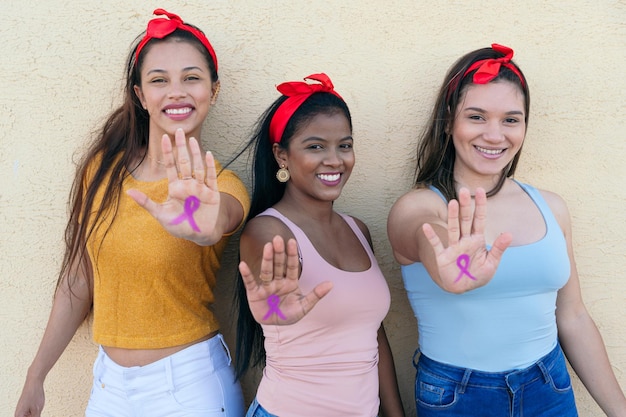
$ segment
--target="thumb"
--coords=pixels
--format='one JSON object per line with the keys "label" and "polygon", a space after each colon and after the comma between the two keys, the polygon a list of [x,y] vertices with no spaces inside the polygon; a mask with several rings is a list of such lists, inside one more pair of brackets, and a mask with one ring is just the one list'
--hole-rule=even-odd
{"label": "thumb", "polygon": [[512,237],[511,233],[502,233],[494,242],[490,251],[489,252],[489,256],[494,262],[499,263],[504,251],[508,248],[512,241]]}
{"label": "thumb", "polygon": [[322,298],[328,294],[333,287],[333,283],[329,281],[324,281],[316,286],[310,293],[306,295],[302,302],[302,307],[305,314],[309,312]]}

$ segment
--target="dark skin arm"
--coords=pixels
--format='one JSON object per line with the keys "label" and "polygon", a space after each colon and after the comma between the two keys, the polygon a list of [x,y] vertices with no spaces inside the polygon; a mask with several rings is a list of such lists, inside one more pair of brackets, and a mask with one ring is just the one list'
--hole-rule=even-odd
{"label": "dark skin arm", "polygon": [[405,415],[403,408],[399,391],[392,352],[385,331],[384,327],[382,323],[378,331],[379,361],[378,365],[379,379],[379,394],[381,402],[380,410],[383,417],[404,417]]}

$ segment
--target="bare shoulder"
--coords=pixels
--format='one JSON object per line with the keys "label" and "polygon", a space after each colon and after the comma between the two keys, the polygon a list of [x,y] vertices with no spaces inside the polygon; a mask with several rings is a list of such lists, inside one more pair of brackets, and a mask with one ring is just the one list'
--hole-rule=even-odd
{"label": "bare shoulder", "polygon": [[422,188],[411,190],[400,197],[392,207],[389,214],[387,224],[387,235],[392,248],[394,257],[400,264],[404,265],[419,261],[421,257],[421,252],[420,240],[425,239],[422,230],[423,225],[427,223],[433,226],[439,226],[440,230],[445,230],[447,226],[447,204],[439,194],[429,189]]}
{"label": "bare shoulder", "polygon": [[266,242],[271,242],[276,235],[282,236],[285,243],[289,238],[294,238],[293,234],[286,224],[276,217],[263,215],[265,216],[258,216],[248,221],[244,227],[241,237],[241,244],[254,244],[263,246]]}
{"label": "bare shoulder", "polygon": [[355,222],[358,227],[361,231],[371,246],[372,246],[371,235],[368,226],[361,220],[360,219],[353,216],[350,216]]}
{"label": "bare shoulder", "polygon": [[570,226],[570,215],[569,210],[565,201],[561,196],[556,193],[546,190],[540,189],[539,191],[542,196],[547,203],[555,217],[561,226],[564,230],[568,230]]}
{"label": "bare shoulder", "polygon": [[389,216],[389,221],[392,222],[398,221],[402,222],[407,219],[414,219],[424,217],[423,221],[431,221],[435,218],[445,219],[447,215],[447,204],[438,193],[426,188],[420,188],[411,190],[403,195],[395,202],[390,211]]}

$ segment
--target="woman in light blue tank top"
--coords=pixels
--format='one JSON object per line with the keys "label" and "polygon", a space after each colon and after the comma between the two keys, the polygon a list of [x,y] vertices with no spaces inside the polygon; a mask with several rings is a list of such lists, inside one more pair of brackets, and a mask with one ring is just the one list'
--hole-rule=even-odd
{"label": "woman in light blue tank top", "polygon": [[248,411],[247,417],[376,417],[381,409],[386,416],[404,417],[391,354],[382,323],[390,305],[389,289],[372,251],[368,229],[362,222],[334,210],[334,201],[338,198],[352,171],[355,162],[350,111],[326,74],[314,74],[305,78],[306,82],[281,83],[277,88],[282,94],[261,117],[249,146],[254,146],[253,184],[251,209],[240,240],[241,275],[237,281],[237,308],[239,312],[236,349],[236,367],[240,376],[250,367],[265,365],[256,396]]}
{"label": "woman in light blue tank top", "polygon": [[512,59],[513,50],[494,43],[490,48],[479,49],[462,56],[449,70],[439,92],[429,125],[425,130],[418,148],[415,188],[399,198],[390,211],[388,222],[388,234],[396,260],[400,263],[406,291],[417,319],[420,345],[414,358],[416,370],[415,399],[418,416],[536,417],[541,416],[567,417],[578,415],[563,351],[574,370],[608,416],[626,416],[626,400],[612,370],[600,333],[584,306],[572,250],[570,219],[566,204],[558,195],[513,180],[527,128],[530,102],[527,80]]}

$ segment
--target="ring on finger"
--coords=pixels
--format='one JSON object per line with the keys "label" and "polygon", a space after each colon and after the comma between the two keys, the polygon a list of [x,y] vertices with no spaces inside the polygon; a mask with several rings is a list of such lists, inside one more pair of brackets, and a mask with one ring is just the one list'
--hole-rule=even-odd
{"label": "ring on finger", "polygon": [[178,176],[180,180],[189,180],[195,178],[195,172],[194,172],[190,175],[183,176],[180,172]]}

